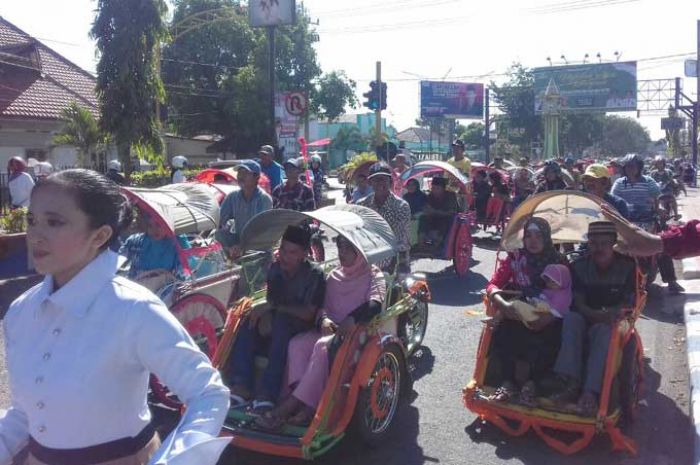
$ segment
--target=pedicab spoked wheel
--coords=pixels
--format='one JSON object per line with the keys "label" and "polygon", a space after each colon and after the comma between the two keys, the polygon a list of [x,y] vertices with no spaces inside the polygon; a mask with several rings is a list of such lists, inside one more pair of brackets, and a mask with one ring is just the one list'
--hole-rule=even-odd
{"label": "pedicab spoked wheel", "polygon": [[428,302],[417,300],[410,310],[400,315],[398,323],[398,329],[399,337],[404,344],[408,356],[412,355],[422,343],[427,329],[428,319]]}
{"label": "pedicab spoked wheel", "polygon": [[461,223],[456,233],[454,243],[454,248],[453,263],[456,274],[460,277],[465,276],[469,270],[470,261],[472,253],[472,241],[470,229],[470,225],[467,223]]}
{"label": "pedicab spoked wheel", "polygon": [[[219,335],[223,328],[226,317],[226,311],[218,300],[208,295],[202,294],[196,294],[186,297],[176,303],[170,310],[192,337],[202,351],[211,359],[217,348]],[[180,408],[182,404],[177,397],[173,394],[160,382],[156,376],[150,375],[150,387],[155,401],[172,408]]]}
{"label": "pedicab spoked wheel", "polygon": [[625,423],[630,424],[634,422],[637,416],[639,403],[641,399],[641,388],[643,377],[641,357],[639,344],[635,333],[628,341],[623,350],[622,361],[619,374],[620,398],[622,413]]}
{"label": "pedicab spoked wheel", "polygon": [[391,431],[400,400],[403,379],[401,350],[395,346],[390,346],[381,353],[370,376],[367,384],[361,390],[359,394],[353,420],[355,431],[364,442],[373,447],[380,445]]}

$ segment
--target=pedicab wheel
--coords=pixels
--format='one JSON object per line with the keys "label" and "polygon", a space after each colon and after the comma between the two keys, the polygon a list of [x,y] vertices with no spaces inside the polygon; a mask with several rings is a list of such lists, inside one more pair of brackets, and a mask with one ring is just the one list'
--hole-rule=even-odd
{"label": "pedicab wheel", "polygon": [[[175,304],[170,310],[173,314],[185,328],[198,346],[211,359],[217,348],[219,335],[223,328],[226,317],[226,311],[218,300],[208,295],[202,294],[196,294],[186,297]],[[181,401],[160,382],[156,376],[151,375],[150,382],[151,393],[155,401],[171,408],[177,409],[182,406]]]}
{"label": "pedicab wheel", "polygon": [[633,334],[623,349],[622,361],[619,373],[620,399],[623,418],[626,424],[630,424],[634,422],[637,416],[639,403],[641,399],[641,387],[643,376],[640,364],[641,356],[636,334]]}
{"label": "pedicab wheel", "polygon": [[469,223],[464,223],[459,226],[455,235],[454,246],[453,263],[456,274],[460,277],[465,276],[469,270],[470,261],[472,254],[472,241]]}
{"label": "pedicab wheel", "polygon": [[405,346],[407,356],[412,355],[422,343],[427,329],[428,319],[428,303],[423,301],[417,300],[410,310],[400,315],[398,322],[398,336]]}
{"label": "pedicab wheel", "polygon": [[353,419],[353,430],[365,443],[372,447],[380,446],[391,432],[394,425],[394,420],[400,401],[404,373],[401,349],[393,345],[386,348],[379,356],[367,383],[361,390],[358,397]]}

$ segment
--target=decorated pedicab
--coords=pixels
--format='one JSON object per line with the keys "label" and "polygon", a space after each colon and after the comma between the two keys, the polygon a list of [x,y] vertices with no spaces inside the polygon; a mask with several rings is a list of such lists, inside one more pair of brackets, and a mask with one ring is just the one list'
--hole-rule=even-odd
{"label": "decorated pedicab", "polygon": [[[385,275],[387,282],[387,295],[380,314],[366,324],[359,324],[339,346],[330,366],[329,377],[313,419],[308,427],[285,424],[274,430],[261,429],[256,424],[257,414],[252,410],[242,407],[231,408],[224,425],[222,435],[231,437],[231,442],[235,446],[272,455],[312,459],[325,453],[351,431],[371,445],[379,444],[394,427],[400,400],[410,394],[412,385],[407,367],[407,358],[421,343],[426,329],[428,314],[429,288],[421,275],[399,277],[397,272]],[[242,244],[249,250],[269,250],[275,248],[288,225],[299,225],[311,219],[320,222],[332,237],[341,236],[352,243],[369,262],[376,264],[396,257],[395,236],[386,221],[371,209],[352,205],[336,205],[305,213],[286,210],[267,211],[254,217],[242,232]],[[241,299],[230,313],[214,361],[225,379],[231,367],[229,360],[240,325],[248,324],[249,313],[257,306],[265,304],[265,292],[259,292],[251,297]],[[256,367],[265,366],[266,359],[256,357]]]}
{"label": "decorated pedicab", "polygon": [[[644,370],[642,341],[634,326],[646,303],[645,277],[637,264],[635,302],[631,307],[623,309],[621,316],[613,323],[599,403],[593,416],[583,416],[573,404],[560,404],[538,396],[533,404],[520,403],[515,400],[497,401],[492,396],[501,382],[498,359],[490,353],[496,327],[485,324],[481,334],[473,377],[463,391],[464,405],[483,420],[495,425],[511,436],[521,436],[531,429],[551,447],[564,454],[573,454],[585,448],[597,434],[608,434],[614,451],[624,451],[635,454],[637,450],[636,443],[622,432],[621,426],[634,420],[641,394]],[[589,223],[605,220],[600,208],[600,200],[587,194],[571,191],[552,191],[530,197],[516,210],[503,234],[500,246],[502,251],[512,251],[522,246],[522,229],[527,220],[534,216],[545,218],[552,227],[552,238],[555,243],[585,243]],[[484,301],[487,316],[493,316],[496,312],[485,296]]]}
{"label": "decorated pedicab", "polygon": [[[184,183],[154,189],[122,188],[122,192],[135,208],[138,223],[146,219],[157,224],[175,244],[177,268],[173,270],[158,269],[144,272],[130,278],[156,293],[188,331],[204,352],[210,356],[214,354],[227,317],[227,310],[238,296],[237,288],[241,273],[241,267],[228,264],[221,245],[212,238],[219,222],[219,204],[216,197],[217,191],[206,184]],[[156,401],[176,408],[180,403],[153,377],[151,387]],[[128,275],[131,263],[127,260],[121,268],[121,273]]]}
{"label": "decorated pedicab", "polygon": [[445,237],[437,239],[436,244],[428,250],[424,248],[418,249],[418,231],[423,213],[418,213],[413,216],[411,223],[411,236],[412,256],[417,257],[424,256],[448,260],[452,260],[456,274],[460,277],[466,275],[469,269],[473,245],[471,233],[471,227],[474,220],[473,214],[467,212],[469,189],[469,181],[458,169],[448,163],[440,161],[423,161],[417,163],[400,175],[400,187],[405,188],[410,181],[414,179],[418,182],[419,189],[430,190],[430,184],[433,176],[442,176],[446,178],[449,184],[448,188],[454,190],[457,197],[459,209],[454,215]]}

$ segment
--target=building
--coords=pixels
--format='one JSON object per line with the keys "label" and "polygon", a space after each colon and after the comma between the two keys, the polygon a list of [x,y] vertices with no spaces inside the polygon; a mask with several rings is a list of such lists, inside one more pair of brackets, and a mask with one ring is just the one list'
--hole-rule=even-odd
{"label": "building", "polygon": [[6,169],[7,160],[13,156],[31,157],[41,161],[46,160],[57,166],[76,164],[77,154],[75,147],[53,145],[52,138],[62,128],[61,112],[74,101],[96,115],[98,110],[95,92],[95,77],[4,19],[0,16],[0,172]]}

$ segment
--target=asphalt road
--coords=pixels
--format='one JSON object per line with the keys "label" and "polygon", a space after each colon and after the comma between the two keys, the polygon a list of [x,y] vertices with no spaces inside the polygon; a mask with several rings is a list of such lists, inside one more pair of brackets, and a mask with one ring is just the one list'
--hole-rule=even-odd
{"label": "asphalt road", "polygon": [[[468,315],[468,311],[481,312],[480,292],[495,268],[494,241],[478,241],[474,251],[474,262],[470,273],[461,280],[450,270],[448,261],[422,260],[413,263],[414,271],[427,272],[433,296],[428,329],[423,348],[411,359],[411,369],[415,382],[410,401],[401,406],[393,436],[380,447],[373,449],[347,439],[315,463],[326,465],[346,465],[491,464],[502,463],[540,465],[613,464],[685,465],[691,463],[693,438],[689,417],[689,397],[685,347],[685,330],[682,320],[683,297],[665,298],[662,290],[653,295],[639,324],[647,360],[645,397],[638,420],[628,432],[638,443],[641,453],[636,457],[612,454],[607,437],[598,438],[584,451],[574,456],[563,456],[550,449],[534,433],[518,438],[509,437],[492,426],[482,424],[462,404],[461,389],[471,379],[481,327],[479,316]],[[290,465],[304,462],[261,455],[229,448],[219,463],[227,465]],[[0,407],[6,408],[9,403],[4,356],[0,352]]]}

